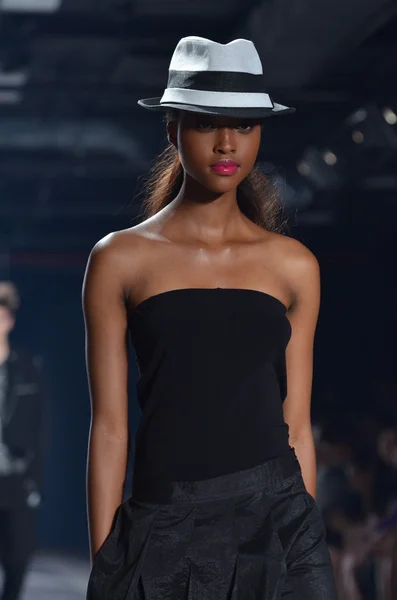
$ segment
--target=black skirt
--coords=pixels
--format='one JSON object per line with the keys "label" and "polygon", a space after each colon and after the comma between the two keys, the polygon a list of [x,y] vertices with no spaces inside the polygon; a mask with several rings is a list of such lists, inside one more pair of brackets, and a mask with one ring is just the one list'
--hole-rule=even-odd
{"label": "black skirt", "polygon": [[311,495],[306,491],[296,455],[292,449],[286,454],[246,470],[196,482],[170,482],[134,480],[132,497],[118,508],[111,531],[95,558],[88,585],[87,600],[337,600],[332,568],[322,518]]}

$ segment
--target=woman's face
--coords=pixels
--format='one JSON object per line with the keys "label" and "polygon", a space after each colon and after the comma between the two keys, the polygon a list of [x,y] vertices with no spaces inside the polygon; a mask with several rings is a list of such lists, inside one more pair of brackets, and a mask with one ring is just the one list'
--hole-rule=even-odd
{"label": "woman's face", "polygon": [[176,146],[179,153],[182,165],[187,175],[197,181],[210,191],[222,194],[236,188],[254,167],[259,148],[261,135],[261,126],[259,122],[248,118],[221,117],[181,111],[178,122],[170,123],[168,130],[170,141]]}

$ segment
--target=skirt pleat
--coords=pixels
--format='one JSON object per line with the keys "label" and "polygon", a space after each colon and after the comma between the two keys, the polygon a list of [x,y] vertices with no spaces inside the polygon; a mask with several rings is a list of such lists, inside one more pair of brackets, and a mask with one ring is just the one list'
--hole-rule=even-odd
{"label": "skirt pleat", "polygon": [[234,568],[231,585],[230,591],[228,595],[230,598],[230,600],[238,600],[239,588],[238,582],[239,574],[239,555],[237,555]]}
{"label": "skirt pleat", "polygon": [[326,546],[324,526],[314,501],[305,489],[300,469],[293,453],[284,462],[276,459],[247,471],[219,477],[205,482],[176,482],[167,502],[157,496],[150,487],[152,502],[132,497],[119,507],[111,532],[96,556],[88,585],[87,600],[320,600],[337,600],[329,554]]}

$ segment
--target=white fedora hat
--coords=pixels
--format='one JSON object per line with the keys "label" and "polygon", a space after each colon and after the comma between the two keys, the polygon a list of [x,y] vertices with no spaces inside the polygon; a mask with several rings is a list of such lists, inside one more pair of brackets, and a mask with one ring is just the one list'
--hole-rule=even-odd
{"label": "white fedora hat", "polygon": [[261,118],[294,112],[294,108],[275,103],[266,91],[266,83],[260,58],[253,42],[245,39],[237,39],[227,44],[222,44],[201,37],[189,36],[181,39],[178,43],[172,57],[169,68],[168,82],[162,97],[138,100],[138,104],[147,109],[161,111],[173,109],[219,115],[242,117]]}

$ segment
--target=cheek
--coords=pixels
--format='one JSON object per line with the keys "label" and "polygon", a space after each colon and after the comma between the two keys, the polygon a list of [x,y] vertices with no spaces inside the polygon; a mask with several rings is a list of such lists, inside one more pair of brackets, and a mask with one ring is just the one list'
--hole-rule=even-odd
{"label": "cheek", "polygon": [[178,140],[178,149],[182,165],[187,173],[192,174],[196,173],[211,163],[211,151],[212,149],[210,140],[203,138],[199,139],[195,136],[181,135]]}
{"label": "cheek", "polygon": [[254,133],[250,138],[246,140],[246,144],[244,150],[245,150],[246,162],[252,165],[255,163],[259,151],[261,138],[260,137],[260,133]]}
{"label": "cheek", "polygon": [[220,177],[214,174],[210,169],[210,165],[214,160],[214,155],[210,152],[205,152],[202,145],[193,147],[184,146],[180,154],[181,163],[187,175],[193,180],[197,182],[207,190],[214,193],[223,193],[235,187],[239,182],[240,177],[236,182],[236,175],[232,178]]}

